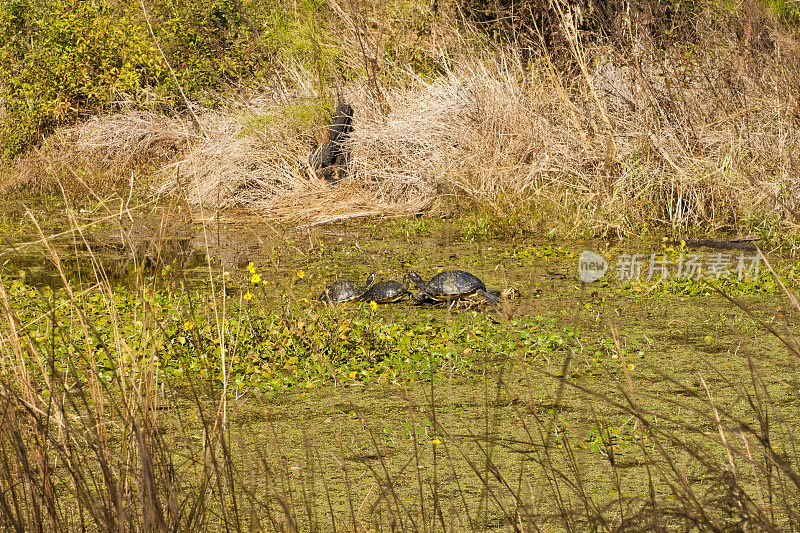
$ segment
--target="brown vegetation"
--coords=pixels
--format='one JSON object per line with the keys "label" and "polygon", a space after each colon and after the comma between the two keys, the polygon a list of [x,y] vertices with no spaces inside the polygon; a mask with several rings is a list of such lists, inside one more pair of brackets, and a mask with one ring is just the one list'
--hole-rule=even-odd
{"label": "brown vegetation", "polygon": [[[615,40],[598,40],[580,29],[580,16],[558,10],[560,45],[490,45],[469,22],[445,11],[430,26],[429,40],[416,44],[425,58],[438,57],[429,70],[416,74],[402,60],[381,53],[390,27],[376,5],[366,9],[332,3],[344,65],[363,76],[340,84],[341,95],[355,107],[355,130],[351,140],[352,160],[347,181],[329,188],[318,182],[305,161],[325,129],[325,115],[317,110],[332,98],[315,85],[316,74],[289,64],[270,91],[243,97],[217,110],[197,111],[194,127],[184,119],[132,112],[98,119],[60,133],[35,154],[16,163],[23,182],[44,182],[69,172],[128,185],[133,171],[150,189],[183,193],[191,204],[217,208],[239,204],[279,218],[295,216],[310,222],[361,213],[409,213],[438,206],[451,197],[466,199],[501,216],[548,213],[571,227],[620,234],[653,224],[679,230],[694,228],[735,231],[747,217],[795,222],[788,214],[798,209],[798,146],[800,46],[795,36],[763,8],[730,15],[731,25],[719,26],[720,15],[712,5],[702,12],[693,28],[695,42],[674,42],[663,50],[644,24],[627,18],[628,31]],[[292,122],[299,110],[305,119]]]}

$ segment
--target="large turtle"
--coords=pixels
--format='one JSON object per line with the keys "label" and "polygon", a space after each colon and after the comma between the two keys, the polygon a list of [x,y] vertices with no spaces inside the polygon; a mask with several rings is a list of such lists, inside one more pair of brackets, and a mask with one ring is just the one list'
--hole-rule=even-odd
{"label": "large turtle", "polygon": [[375,277],[373,272],[367,279],[365,285],[361,286],[357,286],[350,280],[337,281],[328,286],[320,296],[320,300],[329,304],[337,304],[361,299],[363,295],[372,283]]}
{"label": "large turtle", "polygon": [[420,303],[428,299],[436,301],[449,301],[467,297],[476,294],[481,296],[494,305],[499,303],[498,291],[491,289],[487,289],[483,282],[474,275],[464,271],[452,270],[439,273],[426,283],[415,271],[409,271],[404,278],[413,282],[420,290],[411,297],[415,302]]}
{"label": "large turtle", "polygon": [[361,299],[364,301],[373,301],[380,304],[397,302],[405,297],[409,293],[405,284],[392,280],[388,280],[375,283],[364,293]]}

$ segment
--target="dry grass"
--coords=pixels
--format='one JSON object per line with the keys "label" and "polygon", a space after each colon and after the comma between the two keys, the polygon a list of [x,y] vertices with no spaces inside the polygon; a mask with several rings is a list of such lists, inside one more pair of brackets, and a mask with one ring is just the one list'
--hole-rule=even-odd
{"label": "dry grass", "polygon": [[315,89],[316,74],[288,64],[274,91],[244,97],[220,109],[200,111],[194,128],[181,119],[142,113],[128,113],[97,119],[63,132],[41,152],[21,164],[18,174],[25,176],[87,169],[82,175],[112,176],[106,181],[127,183],[133,170],[145,163],[151,176],[155,165],[161,192],[182,192],[191,205],[219,208],[238,204],[277,218],[293,217],[308,223],[372,213],[410,213],[439,206],[451,195],[467,199],[497,214],[540,212],[575,228],[623,234],[655,223],[682,232],[701,225],[710,230],[735,230],[746,216],[792,220],[788,214],[798,209],[798,161],[792,150],[799,142],[800,111],[795,102],[800,80],[800,46],[795,38],[774,28],[760,38],[760,49],[732,32],[697,23],[706,40],[704,48],[660,51],[634,25],[626,52],[584,43],[565,13],[562,32],[569,49],[556,60],[549,50],[485,49],[482,58],[457,48],[475,37],[454,31],[448,38],[441,30],[450,18],[435,26],[426,54],[440,57],[441,75],[422,77],[376,53],[391,36],[382,12],[334,3],[331,11],[338,17],[343,62],[356,72],[360,60],[363,77],[341,87],[345,98],[355,106],[355,130],[350,145],[353,155],[348,179],[332,188],[319,181],[306,163],[309,151],[324,137],[324,116],[299,122],[292,118],[298,108],[312,109],[328,98]]}
{"label": "dry grass", "polygon": [[549,169],[551,154],[568,151],[576,139],[552,137],[553,128],[563,129],[563,124],[547,121],[543,114],[550,105],[548,99],[533,99],[524,84],[516,82],[511,72],[491,69],[483,62],[463,66],[432,82],[417,79],[412,87],[388,93],[389,114],[385,115],[369,103],[363,94],[356,96],[358,113],[352,140],[353,172],[357,179],[374,187],[388,201],[402,202],[419,197],[437,197],[446,184],[496,208],[503,196],[513,192],[519,198],[531,193],[536,186],[534,175]]}
{"label": "dry grass", "polygon": [[[148,182],[151,175],[178,154],[186,150],[193,133],[187,121],[170,118],[155,112],[132,111],[123,113],[94,117],[74,127],[63,128],[50,137],[42,146],[16,161],[9,168],[3,169],[0,187],[6,191],[24,188],[35,191],[50,192],[57,189],[57,182],[75,183],[75,179],[84,180],[96,193],[120,186],[128,187],[131,179]],[[82,185],[78,185],[78,191],[85,195],[89,191]]]}
{"label": "dry grass", "polygon": [[[355,176],[379,190],[381,197],[399,201],[418,196],[437,197],[445,185],[500,213],[518,204],[559,206],[562,218],[588,222],[597,230],[614,229],[622,232],[654,222],[682,230],[703,223],[713,228],[736,227],[742,217],[753,214],[767,217],[773,211],[784,217],[795,208],[796,173],[797,162],[786,156],[798,142],[797,117],[783,85],[773,85],[742,72],[746,65],[736,65],[734,49],[725,56],[701,58],[703,63],[681,71],[661,71],[653,63],[638,71],[606,50],[593,50],[595,66],[567,87],[543,57],[532,69],[511,52],[492,62],[478,61],[457,66],[444,77],[429,83],[419,80],[413,88],[388,92],[391,111],[386,116],[361,99],[353,141]],[[743,81],[743,87],[725,82],[735,77]],[[675,80],[691,78],[676,90]],[[736,99],[748,105],[732,105]]]}
{"label": "dry grass", "polygon": [[[310,148],[307,139],[278,134],[274,125],[262,131],[254,131],[247,123],[247,116],[224,112],[209,112],[199,116],[204,135],[197,138],[179,160],[164,168],[161,173],[169,175],[168,181],[175,181],[191,204],[224,207],[234,202],[243,205],[250,205],[261,200],[278,196],[285,192],[319,186],[317,178],[305,172],[304,153]],[[253,115],[266,116],[272,109],[255,107],[250,110]],[[265,142],[263,138],[273,133],[277,136],[272,143]],[[164,191],[174,191],[171,182]]]}

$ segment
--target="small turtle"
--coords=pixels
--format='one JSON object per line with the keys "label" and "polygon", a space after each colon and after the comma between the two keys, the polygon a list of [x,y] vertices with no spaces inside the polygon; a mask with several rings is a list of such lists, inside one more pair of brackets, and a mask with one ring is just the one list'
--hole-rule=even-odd
{"label": "small turtle", "polygon": [[405,297],[408,292],[406,286],[399,282],[392,280],[377,282],[369,288],[363,295],[362,301],[374,301],[377,303],[391,303],[396,302]]}
{"label": "small turtle", "polygon": [[487,289],[482,281],[472,274],[457,269],[440,273],[433,277],[430,281],[426,282],[415,271],[409,271],[406,276],[406,280],[412,281],[420,290],[411,297],[419,304],[427,299],[438,301],[450,301],[478,294],[494,305],[499,303],[498,291],[491,289]]}
{"label": "small turtle", "polygon": [[330,284],[320,296],[320,300],[329,304],[336,304],[351,301],[355,301],[361,299],[364,294],[372,283],[375,277],[373,272],[367,279],[366,284],[362,286],[356,286],[351,280],[338,281]]}

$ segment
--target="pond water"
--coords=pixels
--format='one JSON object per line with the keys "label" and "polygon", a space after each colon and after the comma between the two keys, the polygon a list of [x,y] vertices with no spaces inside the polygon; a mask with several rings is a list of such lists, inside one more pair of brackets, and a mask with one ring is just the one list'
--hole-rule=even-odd
{"label": "pond water", "polygon": [[[378,457],[365,445],[364,427],[386,440],[380,447],[400,486],[414,487],[412,472],[405,469],[417,452],[406,438],[409,412],[423,421],[429,398],[444,416],[451,441],[467,447],[478,434],[509,445],[494,456],[500,469],[516,476],[529,451],[512,448],[530,440],[524,425],[532,421],[524,402],[553,415],[586,448],[581,461],[599,460],[585,470],[602,504],[611,489],[605,460],[591,447],[597,444],[597,401],[574,393],[561,397],[558,380],[543,380],[541,370],[557,376],[565,360],[573,359],[566,374],[579,385],[601,392],[623,391],[627,367],[644,401],[670,416],[686,416],[670,400],[699,405],[705,396],[700,379],[709,384],[716,400],[744,421],[749,415],[739,394],[747,385],[745,354],[755,353],[762,376],[788,429],[797,427],[796,358],[761,324],[797,325],[797,310],[751,249],[684,249],[659,240],[554,240],[541,235],[504,235],[474,221],[430,218],[353,220],[335,225],[300,228],[273,224],[251,216],[204,222],[164,208],[122,217],[86,212],[72,224],[56,212],[42,218],[48,246],[39,241],[31,224],[5,223],[0,252],[4,278],[24,278],[28,286],[60,288],[64,277],[74,286],[91,286],[101,279],[121,288],[155,287],[211,295],[210,282],[235,298],[254,290],[253,274],[260,276],[258,303],[269,313],[295,302],[304,306],[328,284],[338,279],[363,280],[373,271],[378,279],[401,279],[411,268],[427,279],[442,270],[463,269],[478,275],[488,286],[508,293],[499,313],[485,305],[453,310],[412,305],[409,301],[368,309],[364,303],[344,305],[329,324],[380,324],[384,333],[400,322],[411,333],[441,344],[454,359],[476,364],[431,383],[391,382],[374,376],[359,382],[356,370],[341,373],[348,385],[310,387],[299,379],[262,403],[245,396],[232,409],[231,424],[244,470],[256,472],[259,467],[246,442],[261,453],[273,434],[279,435],[291,464],[304,464],[303,441],[317,434],[319,455],[332,463],[343,435],[354,439],[344,460],[368,480],[367,466]],[[646,492],[639,450],[629,415],[601,406],[616,436],[616,464],[627,472],[630,491]],[[174,344],[176,354],[201,327],[165,306],[164,324],[172,330],[161,336]],[[516,361],[504,353],[475,350],[475,346],[516,344],[522,332],[547,348],[528,354],[523,341]],[[309,316],[301,311],[255,330],[261,336],[307,331],[299,321]],[[795,261],[767,254],[789,288],[796,289],[799,269]],[[228,363],[234,370],[254,374],[247,357],[260,344],[255,335]],[[761,325],[708,284],[684,278],[711,273],[713,283],[745,304]],[[147,338],[136,331],[136,305],[142,292],[126,291],[133,303],[124,312],[131,339]],[[450,463],[454,479],[468,479],[472,470],[458,458]],[[186,358],[186,369],[214,351],[210,332],[208,350]],[[332,489],[338,510],[344,509],[346,487]],[[388,343],[384,355],[394,353],[404,336],[396,336]],[[581,259],[594,280],[586,284],[579,278]],[[362,338],[352,335],[349,353],[357,354]],[[358,501],[366,501],[372,488],[359,486]],[[190,410],[185,403],[169,416],[180,418]],[[275,359],[283,364],[278,343],[274,345]],[[325,464],[325,472],[339,472],[337,465]],[[465,508],[477,506],[474,492]],[[708,430],[703,419],[689,422]],[[59,257],[60,273],[50,251]],[[258,364],[276,363],[265,356]],[[460,330],[470,333],[455,341]],[[497,371],[496,382],[485,379]]]}
{"label": "pond water", "polygon": [[[113,284],[131,287],[146,281],[157,286],[176,283],[195,288],[222,278],[234,285],[248,284],[247,264],[254,263],[265,284],[279,288],[290,283],[303,297],[315,294],[335,279],[365,279],[368,272],[375,272],[378,279],[401,279],[410,268],[429,278],[441,270],[462,269],[475,273],[490,287],[511,291],[512,296],[539,295],[546,291],[578,291],[626,287],[640,282],[643,287],[693,278],[715,279],[730,276],[734,286],[753,281],[766,271],[766,263],[751,243],[716,246],[681,247],[658,239],[617,241],[554,240],[534,235],[498,235],[486,230],[479,235],[468,221],[436,219],[368,219],[315,227],[282,226],[250,218],[201,222],[163,208],[126,217],[90,214],[68,224],[66,217],[50,216],[42,232],[48,236],[46,246],[31,227],[22,224],[3,235],[0,256],[4,275],[24,278],[28,285],[62,287],[64,275],[73,285],[92,284],[103,278]],[[771,253],[768,261],[780,268],[794,263]],[[61,273],[52,258],[57,254]]]}

